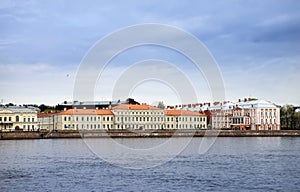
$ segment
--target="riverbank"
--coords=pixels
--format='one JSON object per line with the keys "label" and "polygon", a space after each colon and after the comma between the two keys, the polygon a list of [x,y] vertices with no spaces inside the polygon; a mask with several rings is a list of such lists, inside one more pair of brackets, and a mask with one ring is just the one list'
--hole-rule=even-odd
{"label": "riverbank", "polygon": [[18,132],[0,132],[0,140],[17,139],[46,139],[69,138],[109,138],[107,137],[116,138],[134,138],[157,137],[205,137],[203,136],[212,137],[216,136],[221,137],[300,137],[300,130],[293,130],[271,131],[248,131],[226,130],[219,131],[211,130],[158,130],[152,131],[140,130],[136,131],[120,130],[112,130],[108,131],[103,130],[99,131],[52,131]]}

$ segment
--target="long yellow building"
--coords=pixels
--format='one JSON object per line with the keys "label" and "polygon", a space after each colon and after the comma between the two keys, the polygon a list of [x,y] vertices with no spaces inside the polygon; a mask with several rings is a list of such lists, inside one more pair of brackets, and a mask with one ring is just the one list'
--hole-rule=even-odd
{"label": "long yellow building", "polygon": [[41,129],[54,130],[109,130],[113,129],[120,130],[124,129],[131,130],[137,130],[135,129],[144,130],[171,129],[206,129],[206,116],[197,112],[186,111],[182,110],[166,110],[145,104],[140,105],[128,104],[121,104],[110,109],[70,109],[54,114],[39,114],[38,118],[39,120],[39,125]]}

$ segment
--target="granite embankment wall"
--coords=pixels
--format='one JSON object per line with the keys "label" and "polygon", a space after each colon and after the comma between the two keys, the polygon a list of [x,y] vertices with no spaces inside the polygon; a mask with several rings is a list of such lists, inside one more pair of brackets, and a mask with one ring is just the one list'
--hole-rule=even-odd
{"label": "granite embankment wall", "polygon": [[86,131],[82,132],[74,131],[54,131],[32,132],[0,132],[0,139],[4,140],[7,139],[40,139],[63,138],[82,138],[80,137],[89,138],[103,138],[107,137],[120,138],[131,138],[154,137],[173,137],[171,136],[180,137],[192,137],[190,136],[199,137],[207,136],[210,137],[216,136],[221,137],[288,137],[300,137],[300,130],[271,131],[233,131],[229,130],[219,131],[206,130],[208,131],[201,130],[197,131],[185,130],[167,130],[145,131],[130,131],[126,130],[118,131],[116,130],[106,131]]}

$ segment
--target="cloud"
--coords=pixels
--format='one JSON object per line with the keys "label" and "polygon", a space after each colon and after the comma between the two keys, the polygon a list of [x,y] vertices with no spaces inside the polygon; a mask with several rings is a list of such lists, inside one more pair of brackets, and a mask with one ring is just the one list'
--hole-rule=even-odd
{"label": "cloud", "polygon": [[[70,96],[64,90],[72,90],[72,83],[60,87],[60,82],[64,82],[67,73],[74,74],[78,65],[88,50],[95,42],[111,32],[126,26],[146,22],[155,22],[174,25],[188,31],[204,42],[219,63],[224,75],[230,96],[237,98],[242,94],[247,94],[249,86],[257,94],[266,97],[271,97],[275,100],[290,100],[295,103],[300,102],[295,95],[299,95],[292,86],[298,86],[287,82],[286,78],[294,82],[298,71],[299,62],[300,16],[299,10],[300,2],[291,0],[274,2],[275,1],[237,1],[233,0],[212,2],[208,1],[151,1],[147,2],[133,1],[104,2],[92,1],[84,1],[75,3],[70,1],[54,1],[42,2],[33,0],[29,1],[16,1],[2,0],[0,4],[0,49],[1,89],[5,85],[6,96],[17,94],[21,102],[23,95],[41,95],[46,98],[53,101],[44,85],[62,96],[58,96],[56,100],[63,97],[64,92],[66,97]],[[272,86],[272,81],[278,82],[278,89],[282,90],[277,99],[266,91],[265,85]],[[161,51],[160,57],[173,61],[178,58]],[[27,90],[23,88],[31,84],[40,88]],[[259,78],[268,77],[266,84],[260,83]],[[133,58],[126,57],[129,63]],[[143,49],[136,54],[142,55]],[[270,71],[276,75],[270,77]],[[15,90],[23,90],[15,94]],[[120,61],[119,66],[125,65]],[[236,84],[239,90],[234,89]]]}

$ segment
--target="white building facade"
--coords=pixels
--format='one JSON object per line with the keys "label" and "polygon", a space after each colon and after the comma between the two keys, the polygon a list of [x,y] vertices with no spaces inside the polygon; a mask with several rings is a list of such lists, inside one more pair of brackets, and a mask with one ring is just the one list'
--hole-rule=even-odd
{"label": "white building facade", "polygon": [[0,107],[0,130],[3,131],[34,131],[38,130],[37,122],[37,116],[38,110],[35,108],[19,106],[11,106],[9,107]]}
{"label": "white building facade", "polygon": [[280,130],[280,107],[270,102],[262,100],[254,100],[250,101],[244,100],[246,101],[240,101],[236,103],[233,103],[225,107],[219,104],[218,109],[215,105],[209,109],[212,111],[212,129],[223,129],[246,130]]}
{"label": "white building facade", "polygon": [[70,109],[54,114],[39,114],[38,119],[39,124],[41,129],[54,130],[99,130],[103,129],[108,130],[114,128],[114,116],[111,110],[101,109],[102,110],[92,109]]}
{"label": "white building facade", "polygon": [[164,117],[165,113],[163,109],[149,105],[145,104],[140,105],[128,104],[122,104],[112,108],[112,111],[115,117],[115,129],[142,129],[140,130],[149,129],[163,129],[164,123]]}
{"label": "white building facade", "polygon": [[110,109],[70,109],[54,114],[39,114],[38,119],[38,124],[41,129],[54,130],[112,130],[110,129],[119,130],[147,130],[170,129],[207,129],[207,119],[205,115],[198,112],[194,112],[182,110],[166,110],[146,104],[139,105],[131,104],[121,104]]}
{"label": "white building facade", "polygon": [[198,112],[189,111],[185,110],[166,110],[165,113],[165,129],[207,129],[207,119],[205,115]]}

